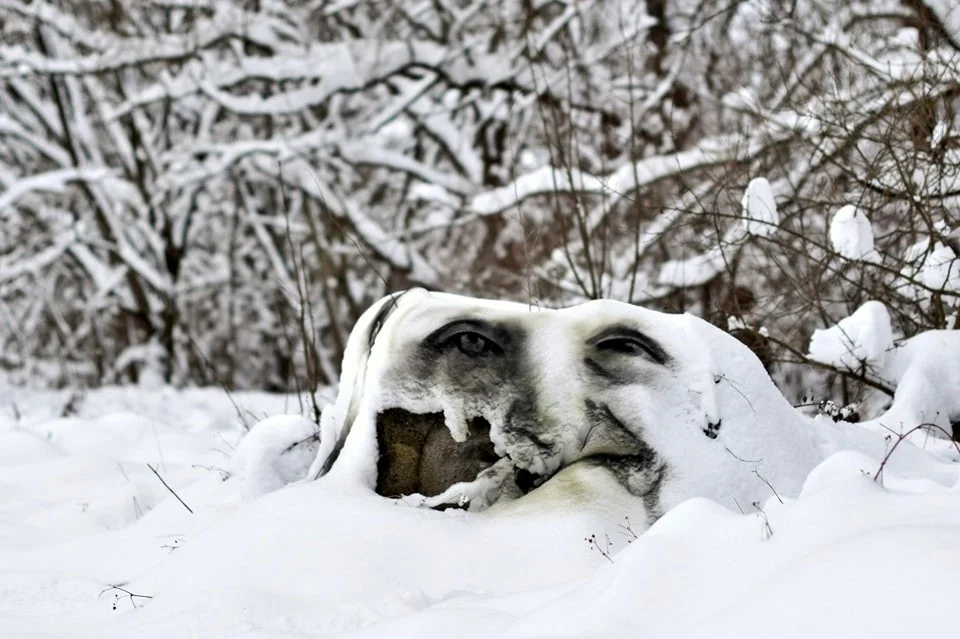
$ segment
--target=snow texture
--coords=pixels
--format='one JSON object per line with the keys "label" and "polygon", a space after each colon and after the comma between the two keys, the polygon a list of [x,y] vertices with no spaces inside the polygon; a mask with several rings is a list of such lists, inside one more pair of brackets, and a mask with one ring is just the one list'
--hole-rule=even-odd
{"label": "snow texture", "polygon": [[734,225],[727,230],[719,244],[703,252],[684,259],[670,260],[663,263],[660,267],[656,281],[659,286],[672,287],[690,287],[702,285],[717,277],[728,268],[730,255],[739,247],[748,236],[745,226]]}
{"label": "snow texture", "polygon": [[767,178],[753,178],[748,185],[741,202],[744,229],[751,235],[767,237],[773,234],[780,223],[780,219],[771,185]]}
{"label": "snow texture", "polygon": [[924,286],[930,289],[955,291],[960,290],[960,263],[952,248],[937,241],[930,252],[925,256],[920,274],[920,278]]}
{"label": "snow texture", "polygon": [[951,0],[926,0],[925,5],[941,22],[947,34],[955,40],[960,39],[960,8]]}
{"label": "snow texture", "polygon": [[834,214],[830,224],[829,234],[831,245],[836,252],[846,259],[858,261],[879,261],[879,256],[874,247],[874,238],[872,226],[864,214],[853,205],[845,205]]}
{"label": "snow texture", "polygon": [[877,373],[883,368],[888,351],[893,347],[893,336],[889,315],[886,308],[881,302],[867,301],[851,315],[829,328],[815,330],[810,341],[808,357],[815,361],[853,372],[868,372]]}
{"label": "snow texture", "polygon": [[[902,433],[919,424],[934,424],[949,433],[953,423],[960,422],[960,394],[956,389],[960,388],[960,370],[949,363],[960,361],[960,331],[950,330],[925,331],[900,343],[888,353],[887,362],[880,376],[896,389],[891,408],[875,422],[882,423],[884,427]],[[918,437],[927,435],[919,432]]]}
{"label": "snow texture", "polygon": [[294,481],[303,479],[319,448],[318,426],[304,417],[293,415],[278,415],[257,423],[239,444],[232,459],[232,472],[243,485],[241,491],[244,498],[251,499],[278,489]]}

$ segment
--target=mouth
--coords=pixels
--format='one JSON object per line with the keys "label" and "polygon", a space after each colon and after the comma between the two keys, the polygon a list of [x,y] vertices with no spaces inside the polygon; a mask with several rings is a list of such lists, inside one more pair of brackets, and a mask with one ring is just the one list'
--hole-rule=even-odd
{"label": "mouth", "polygon": [[468,420],[468,433],[464,442],[456,442],[447,428],[443,413],[416,414],[397,407],[379,412],[376,426],[379,451],[376,492],[385,497],[419,500],[419,504],[440,510],[454,507],[480,511],[502,497],[519,497],[540,485],[548,478],[517,466],[508,454],[499,455],[490,437],[491,424],[482,416],[475,416]]}

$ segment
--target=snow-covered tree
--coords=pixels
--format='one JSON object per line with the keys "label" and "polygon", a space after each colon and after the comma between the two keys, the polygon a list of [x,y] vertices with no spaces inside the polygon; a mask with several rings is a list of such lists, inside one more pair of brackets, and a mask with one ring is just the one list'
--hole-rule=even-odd
{"label": "snow-covered tree", "polygon": [[707,316],[748,342],[788,385],[802,386],[812,330],[834,325],[870,299],[885,304],[897,337],[956,323],[957,275],[957,80],[960,75],[960,34],[948,3],[909,0],[792,2],[500,0],[305,2],[220,0],[0,1],[0,366],[51,381],[95,384],[158,375],[169,381],[280,388],[335,381],[348,328],[366,305],[386,291],[416,285],[558,305],[603,296]]}

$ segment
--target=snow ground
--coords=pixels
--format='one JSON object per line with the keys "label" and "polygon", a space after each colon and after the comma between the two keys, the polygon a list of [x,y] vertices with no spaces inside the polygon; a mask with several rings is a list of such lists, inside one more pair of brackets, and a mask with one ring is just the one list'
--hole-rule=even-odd
{"label": "snow ground", "polygon": [[[304,421],[282,417],[259,424],[241,447],[245,430],[230,399],[220,390],[103,389],[74,402],[75,415],[59,418],[70,393],[1,389],[0,394],[0,637],[27,637],[235,637],[254,638],[359,637],[854,637],[953,636],[957,625],[944,608],[960,587],[960,481],[941,483],[884,472],[883,485],[872,480],[880,459],[855,453],[835,454],[810,473],[797,500],[770,500],[742,515],[700,498],[680,504],[636,540],[615,505],[599,503],[576,512],[522,512],[512,515],[422,510],[322,481],[298,484],[260,496],[243,480],[257,465],[257,451],[279,450],[281,440],[302,441]],[[243,393],[233,397],[242,414],[260,417],[300,411],[295,398]],[[151,464],[193,512],[172,496],[146,464]],[[270,466],[281,477],[284,466]]]}

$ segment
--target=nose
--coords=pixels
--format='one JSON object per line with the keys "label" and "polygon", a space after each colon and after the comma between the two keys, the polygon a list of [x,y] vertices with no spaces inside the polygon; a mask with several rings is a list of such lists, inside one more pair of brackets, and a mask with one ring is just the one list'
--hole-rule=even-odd
{"label": "nose", "polygon": [[527,356],[535,372],[536,408],[545,434],[559,450],[563,464],[571,462],[578,449],[577,443],[582,439],[586,425],[584,417],[585,403],[584,388],[579,362],[582,357],[580,345],[582,340],[578,333],[576,322],[571,322],[567,315],[559,311],[552,311],[544,315],[531,332]]}

